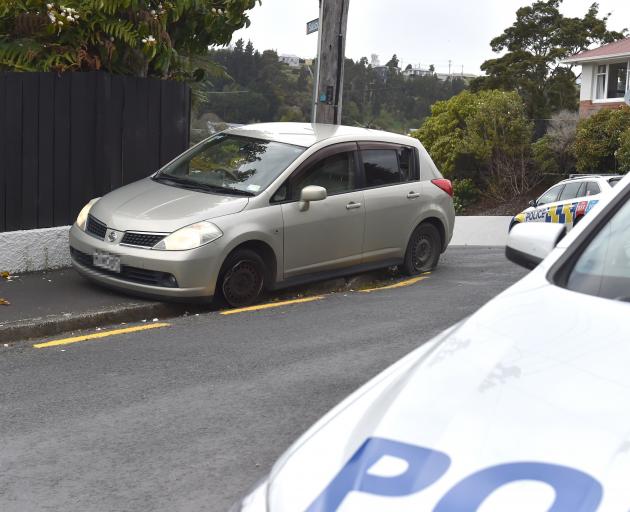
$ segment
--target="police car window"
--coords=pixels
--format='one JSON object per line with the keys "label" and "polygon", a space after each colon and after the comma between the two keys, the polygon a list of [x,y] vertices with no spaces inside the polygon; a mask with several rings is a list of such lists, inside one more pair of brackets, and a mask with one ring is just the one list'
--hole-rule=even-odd
{"label": "police car window", "polygon": [[579,191],[578,189],[577,197],[582,197],[586,195],[586,182],[581,182],[580,187]]}
{"label": "police car window", "polygon": [[363,150],[361,151],[365,172],[366,187],[372,187],[400,183],[401,177],[396,150],[391,149],[379,150]]}
{"label": "police car window", "polygon": [[578,193],[580,189],[582,184],[579,182],[575,182],[571,183],[567,183],[561,193],[559,199],[560,201],[565,200],[572,199],[578,197]]}
{"label": "police car window", "polygon": [[537,201],[538,206],[542,205],[556,201],[559,194],[564,185],[557,185],[553,187],[543,194]]}
{"label": "police car window", "polygon": [[586,192],[585,196],[595,195],[600,193],[601,191],[599,185],[595,182],[589,182],[587,183]]}
{"label": "police car window", "polygon": [[630,201],[628,201],[601,229],[580,256],[570,274],[567,283],[567,288],[574,291],[606,298],[626,301],[630,302],[630,230],[626,228],[630,223]]}
{"label": "police car window", "polygon": [[608,182],[612,188],[613,187],[616,186],[621,180],[623,178],[619,177],[617,178],[612,178],[608,180]]}

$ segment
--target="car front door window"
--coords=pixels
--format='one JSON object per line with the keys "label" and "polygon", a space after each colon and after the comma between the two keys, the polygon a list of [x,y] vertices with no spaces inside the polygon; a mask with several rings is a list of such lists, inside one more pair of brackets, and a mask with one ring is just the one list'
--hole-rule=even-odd
{"label": "car front door window", "polygon": [[579,257],[569,275],[567,282],[567,288],[574,291],[611,299],[630,301],[630,232],[627,228],[630,222],[630,201],[627,201],[618,211],[599,231]]}
{"label": "car front door window", "polygon": [[325,158],[314,165],[296,177],[293,183],[293,200],[299,200],[300,192],[304,187],[313,185],[324,187],[327,191],[328,195],[333,195],[352,191],[356,189],[355,168],[354,152],[343,152]]}

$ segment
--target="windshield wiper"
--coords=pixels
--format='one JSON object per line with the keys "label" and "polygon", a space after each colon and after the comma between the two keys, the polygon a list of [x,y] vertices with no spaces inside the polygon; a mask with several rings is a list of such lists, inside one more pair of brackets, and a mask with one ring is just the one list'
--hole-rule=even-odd
{"label": "windshield wiper", "polygon": [[156,181],[170,181],[191,189],[196,190],[202,190],[221,193],[225,194],[236,195],[251,197],[255,196],[255,194],[251,192],[242,190],[196,182],[178,177],[169,175],[158,174],[152,178]]}

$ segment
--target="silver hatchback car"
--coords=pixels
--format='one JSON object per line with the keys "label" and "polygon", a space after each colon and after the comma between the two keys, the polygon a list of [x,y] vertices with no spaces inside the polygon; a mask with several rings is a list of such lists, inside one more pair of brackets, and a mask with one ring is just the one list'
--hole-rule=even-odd
{"label": "silver hatchback car", "polygon": [[74,267],[85,277],[116,289],[154,297],[184,299],[222,297],[231,307],[253,304],[263,291],[399,264],[407,274],[417,274],[434,268],[451,239],[455,219],[451,183],[444,179],[421,144],[414,138],[379,131],[341,126],[288,123],[270,123],[245,126],[224,131],[199,143],[149,177],[123,187],[87,204],[70,230],[70,249]]}

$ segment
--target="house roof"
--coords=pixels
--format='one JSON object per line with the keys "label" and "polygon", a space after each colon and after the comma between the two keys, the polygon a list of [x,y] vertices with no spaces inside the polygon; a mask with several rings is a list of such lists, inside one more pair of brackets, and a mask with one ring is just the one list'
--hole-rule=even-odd
{"label": "house roof", "polygon": [[630,57],[630,38],[626,38],[612,43],[607,44],[595,49],[581,52],[563,61],[566,63],[578,63],[609,59],[619,57]]}

